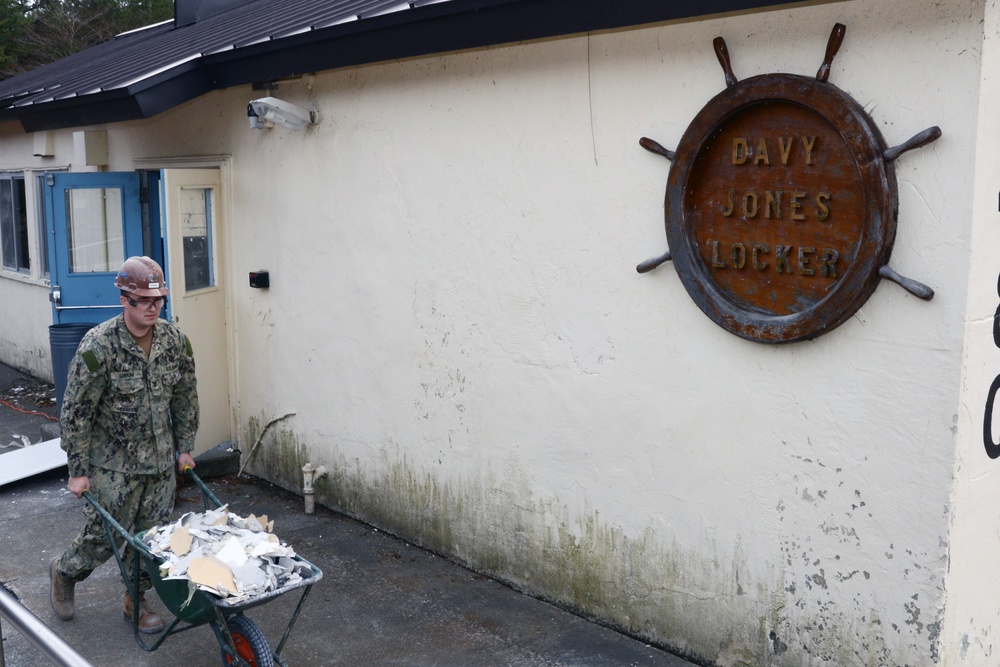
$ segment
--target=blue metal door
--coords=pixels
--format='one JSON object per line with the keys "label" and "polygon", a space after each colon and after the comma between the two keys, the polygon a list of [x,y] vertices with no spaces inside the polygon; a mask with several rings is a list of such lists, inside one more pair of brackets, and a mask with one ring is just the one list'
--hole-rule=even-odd
{"label": "blue metal door", "polygon": [[[62,324],[84,322],[99,323],[121,313],[118,289],[113,286],[116,273],[125,258],[133,255],[162,254],[150,252],[149,233],[144,234],[144,208],[140,172],[90,172],[86,173],[53,173],[46,176],[46,225],[52,241],[49,246],[51,299],[53,310],[53,323]],[[163,257],[153,257],[162,262]]]}

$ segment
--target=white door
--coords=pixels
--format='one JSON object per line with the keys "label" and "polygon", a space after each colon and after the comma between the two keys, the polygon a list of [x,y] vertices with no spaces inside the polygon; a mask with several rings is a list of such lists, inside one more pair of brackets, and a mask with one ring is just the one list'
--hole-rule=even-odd
{"label": "white door", "polygon": [[169,317],[190,339],[194,349],[201,419],[194,453],[201,453],[231,439],[231,421],[228,372],[228,347],[225,274],[221,266],[221,242],[224,229],[220,171],[216,169],[164,169],[162,173],[162,203],[167,252],[167,276],[169,288]]}

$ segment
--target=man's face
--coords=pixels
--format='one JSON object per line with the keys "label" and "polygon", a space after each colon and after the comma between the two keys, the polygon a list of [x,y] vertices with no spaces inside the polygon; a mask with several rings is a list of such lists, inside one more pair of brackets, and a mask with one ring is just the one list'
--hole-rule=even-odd
{"label": "man's face", "polygon": [[144,330],[153,326],[159,317],[165,302],[165,297],[141,297],[130,294],[121,297],[126,323],[131,330]]}

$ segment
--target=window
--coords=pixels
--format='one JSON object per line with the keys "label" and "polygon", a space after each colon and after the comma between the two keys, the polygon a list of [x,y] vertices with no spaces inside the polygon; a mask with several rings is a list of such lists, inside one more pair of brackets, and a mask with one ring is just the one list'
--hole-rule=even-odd
{"label": "window", "polygon": [[7,174],[0,174],[0,246],[2,246],[2,268],[28,274],[30,267],[25,188],[23,175]]}
{"label": "window", "polygon": [[179,192],[183,249],[185,285],[185,291],[189,292],[215,286],[213,260],[212,233],[213,225],[212,214],[213,190],[209,188],[196,188],[182,187]]}
{"label": "window", "polygon": [[68,250],[68,268],[70,273],[95,273],[115,271],[125,261],[123,230],[123,189],[116,187],[81,187],[65,189],[66,207],[66,226]]}

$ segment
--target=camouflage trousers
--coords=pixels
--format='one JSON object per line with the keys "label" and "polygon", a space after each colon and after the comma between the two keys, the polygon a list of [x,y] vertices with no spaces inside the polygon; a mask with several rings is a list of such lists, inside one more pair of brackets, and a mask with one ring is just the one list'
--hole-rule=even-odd
{"label": "camouflage trousers", "polygon": [[[101,506],[120,524],[134,534],[169,522],[173,506],[176,482],[173,467],[160,474],[130,474],[92,467],[88,472],[90,492]],[[71,582],[83,581],[98,567],[114,555],[114,550],[119,550],[125,539],[115,532],[115,545],[111,544],[102,519],[90,504],[86,503],[84,509],[87,521],[57,564],[58,573]],[[135,585],[135,556],[132,547],[126,547],[123,558],[128,577],[127,589]],[[151,586],[148,574],[140,567],[139,593],[147,591]]]}

